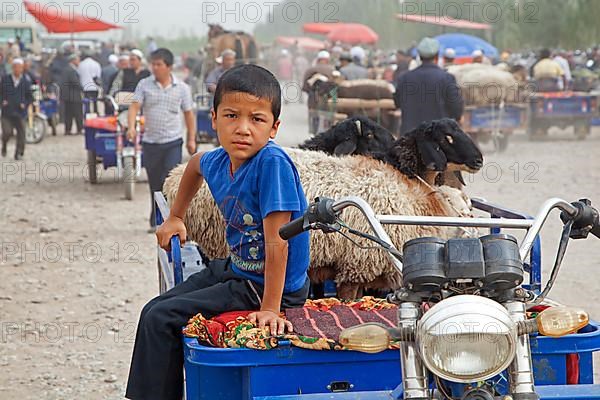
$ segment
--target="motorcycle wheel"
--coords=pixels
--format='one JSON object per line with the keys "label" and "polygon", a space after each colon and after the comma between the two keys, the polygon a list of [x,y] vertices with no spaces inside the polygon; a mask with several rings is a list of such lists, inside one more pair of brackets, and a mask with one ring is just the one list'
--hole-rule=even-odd
{"label": "motorcycle wheel", "polygon": [[30,144],[34,144],[38,143],[42,141],[46,133],[46,124],[47,126],[46,120],[38,116],[34,116],[31,127],[27,121],[26,123],[26,143]]}
{"label": "motorcycle wheel", "polygon": [[128,200],[132,200],[134,194],[136,177],[135,176],[135,162],[134,157],[125,157],[123,160],[124,184],[125,186],[125,198]]}

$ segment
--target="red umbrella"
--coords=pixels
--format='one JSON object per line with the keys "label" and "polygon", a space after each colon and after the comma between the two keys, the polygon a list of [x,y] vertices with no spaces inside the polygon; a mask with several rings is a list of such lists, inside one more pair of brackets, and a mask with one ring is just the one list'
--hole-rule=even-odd
{"label": "red umbrella", "polygon": [[305,33],[309,33],[325,35],[330,33],[333,30],[345,24],[343,23],[305,23],[303,26],[303,30]]}
{"label": "red umbrella", "polygon": [[327,39],[332,42],[340,41],[341,42],[351,44],[359,44],[363,43],[368,44],[372,44],[377,42],[379,38],[378,34],[373,31],[370,27],[362,24],[344,24],[334,29],[327,35]]}
{"label": "red umbrella", "polygon": [[53,3],[45,4],[35,3],[25,0],[23,2],[28,12],[51,33],[68,33],[94,31],[104,31],[112,29],[120,29],[120,27],[94,18],[90,16],[86,16],[72,12],[68,9],[64,10],[61,9]]}

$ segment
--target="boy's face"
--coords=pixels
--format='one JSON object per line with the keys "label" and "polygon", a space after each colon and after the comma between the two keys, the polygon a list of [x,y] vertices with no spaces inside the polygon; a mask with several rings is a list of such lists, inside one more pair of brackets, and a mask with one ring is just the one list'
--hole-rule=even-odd
{"label": "boy's face", "polygon": [[237,92],[228,92],[223,94],[217,110],[212,109],[212,127],[217,133],[220,144],[229,155],[233,165],[237,167],[258,153],[267,143],[271,139],[275,139],[280,121],[274,121],[274,116],[271,109],[271,102],[267,99],[262,99],[247,93]]}

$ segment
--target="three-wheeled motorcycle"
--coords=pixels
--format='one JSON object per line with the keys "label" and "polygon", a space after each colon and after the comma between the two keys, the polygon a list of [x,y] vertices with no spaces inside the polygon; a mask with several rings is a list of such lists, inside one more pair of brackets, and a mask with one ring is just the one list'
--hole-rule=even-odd
{"label": "three-wheeled motorcycle", "polygon": [[[284,240],[312,228],[331,234],[344,231],[371,240],[377,248],[388,253],[390,262],[403,274],[403,285],[387,298],[398,306],[398,325],[395,329],[374,323],[344,327],[339,341],[347,351],[320,351],[297,348],[283,342],[273,350],[228,349],[205,347],[193,338],[184,338],[186,399],[287,399],[310,400],[333,399],[460,399],[469,400],[600,399],[600,385],[593,385],[593,352],[600,350],[600,328],[583,310],[559,305],[548,300],[547,295],[556,281],[569,239],[585,239],[590,233],[600,238],[598,211],[585,199],[571,203],[557,198],[547,200],[534,218],[478,198],[472,201],[474,208],[491,216],[470,218],[430,216],[376,215],[367,202],[355,196],[336,200],[318,197],[302,217],[282,227],[279,234]],[[159,248],[159,278],[163,292],[202,267],[202,258],[193,243],[180,248],[178,237],[172,237],[170,253]],[[447,239],[424,237],[406,241],[401,251],[395,248],[384,228],[387,224],[490,228],[490,233],[480,237]],[[542,288],[540,230],[553,210],[560,210],[563,227],[556,258],[546,285]],[[369,233],[346,229],[341,211],[353,206],[362,212],[373,232]],[[168,217],[169,209],[162,193],[155,193],[157,223]],[[521,242],[500,229],[518,229],[526,232]],[[392,341],[400,346],[400,351],[388,349]]]}

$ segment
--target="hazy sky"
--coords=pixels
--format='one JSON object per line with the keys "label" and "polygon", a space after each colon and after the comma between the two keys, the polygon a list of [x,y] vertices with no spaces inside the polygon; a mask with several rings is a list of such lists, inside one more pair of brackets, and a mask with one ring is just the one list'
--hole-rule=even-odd
{"label": "hazy sky", "polygon": [[[105,21],[117,24],[123,27],[133,27],[136,33],[169,37],[178,36],[182,31],[187,33],[191,30],[198,35],[206,34],[207,22],[219,22],[228,29],[252,30],[256,20],[262,19],[266,20],[269,10],[273,10],[277,15],[283,12],[277,0],[254,1],[250,0],[221,1],[193,0],[93,0],[89,1],[73,0],[31,0],[50,10],[49,4],[58,5],[67,16],[70,9],[79,13],[84,13],[91,17],[99,17]],[[20,1],[2,0],[2,10],[6,13],[14,7],[22,7]],[[121,36],[117,31],[113,31],[112,35]],[[99,36],[95,33],[87,33],[88,36]],[[26,16],[25,19],[31,20],[31,16]],[[290,14],[295,10],[288,10]]]}

